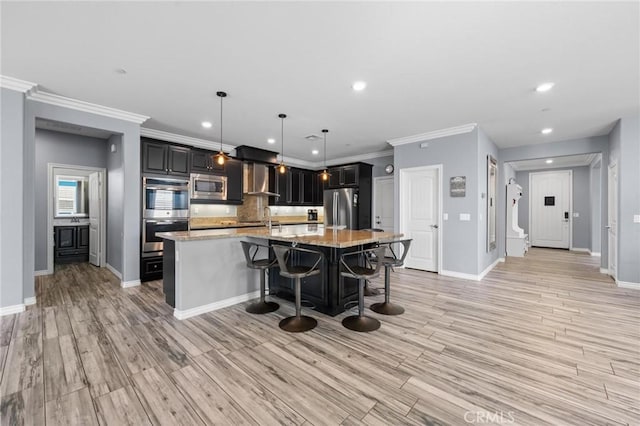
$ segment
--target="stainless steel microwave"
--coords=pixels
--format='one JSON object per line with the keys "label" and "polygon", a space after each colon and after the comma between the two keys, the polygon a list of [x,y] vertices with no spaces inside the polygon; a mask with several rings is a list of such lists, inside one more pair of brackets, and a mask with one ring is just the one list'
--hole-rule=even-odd
{"label": "stainless steel microwave", "polygon": [[225,201],[227,198],[227,177],[225,176],[198,174],[191,174],[191,183],[190,187],[191,191],[191,199],[204,200],[218,200]]}

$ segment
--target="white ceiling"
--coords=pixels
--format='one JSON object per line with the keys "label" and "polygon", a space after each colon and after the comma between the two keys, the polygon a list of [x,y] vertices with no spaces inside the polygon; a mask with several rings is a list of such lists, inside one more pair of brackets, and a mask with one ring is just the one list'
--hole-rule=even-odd
{"label": "white ceiling", "polygon": [[[219,104],[215,91],[228,91],[224,107],[224,144],[245,144],[279,151],[280,125],[277,113],[285,113],[285,154],[305,160],[319,162],[321,156],[310,155],[313,148],[322,149],[321,142],[308,142],[304,137],[328,127],[328,159],[389,149],[385,141],[476,121],[501,148],[606,134],[618,117],[640,113],[639,2],[618,3],[600,2],[410,2],[173,2],[1,2],[2,75],[39,83],[41,90],[151,117],[144,127],[210,140],[218,140]],[[533,91],[537,83],[555,81],[553,91],[543,94]],[[350,87],[355,79],[368,82],[367,90],[355,93]],[[215,123],[208,131],[199,125],[204,119]],[[554,127],[552,135],[541,136],[542,127]],[[265,142],[270,136],[279,140],[274,146]]]}
{"label": "white ceiling", "polygon": [[[550,169],[576,167],[589,165],[601,155],[596,153],[592,153],[590,154],[586,154],[566,156],[552,157],[528,160],[509,162],[515,171],[522,171],[533,170]],[[547,160],[552,160],[552,163],[547,163]]]}

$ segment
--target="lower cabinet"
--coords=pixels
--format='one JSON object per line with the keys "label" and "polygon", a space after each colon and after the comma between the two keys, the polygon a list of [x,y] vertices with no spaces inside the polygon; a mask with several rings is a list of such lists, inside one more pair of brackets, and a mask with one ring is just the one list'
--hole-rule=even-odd
{"label": "lower cabinet", "polygon": [[151,257],[145,257],[141,258],[141,280],[144,281],[154,280],[163,278],[163,256],[155,256]]}
{"label": "lower cabinet", "polygon": [[55,263],[85,262],[89,260],[89,225],[80,225],[78,226],[58,226],[54,227],[54,238],[55,242],[54,255],[54,259]]}

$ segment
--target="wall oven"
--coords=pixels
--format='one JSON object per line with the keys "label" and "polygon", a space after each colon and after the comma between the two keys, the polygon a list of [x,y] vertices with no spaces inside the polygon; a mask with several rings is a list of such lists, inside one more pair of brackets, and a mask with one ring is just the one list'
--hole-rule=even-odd
{"label": "wall oven", "polygon": [[225,176],[200,174],[191,174],[191,199],[202,200],[218,200],[223,201],[227,199],[227,177]]}
{"label": "wall oven", "polygon": [[189,219],[172,219],[168,220],[160,219],[143,219],[142,234],[142,257],[161,256],[163,248],[163,239],[156,236],[156,233],[163,232],[187,231],[189,228]]}
{"label": "wall oven", "polygon": [[166,178],[148,177],[143,177],[143,218],[147,219],[160,218],[189,218],[189,186],[190,184],[188,180]]}

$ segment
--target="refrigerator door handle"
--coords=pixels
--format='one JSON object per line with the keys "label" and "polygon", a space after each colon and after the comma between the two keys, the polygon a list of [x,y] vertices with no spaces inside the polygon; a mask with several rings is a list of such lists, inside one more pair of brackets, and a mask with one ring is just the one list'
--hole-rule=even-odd
{"label": "refrigerator door handle", "polygon": [[339,199],[339,195],[337,191],[333,191],[333,224],[335,228],[339,225],[338,220],[339,220],[338,213],[339,209],[338,208]]}

